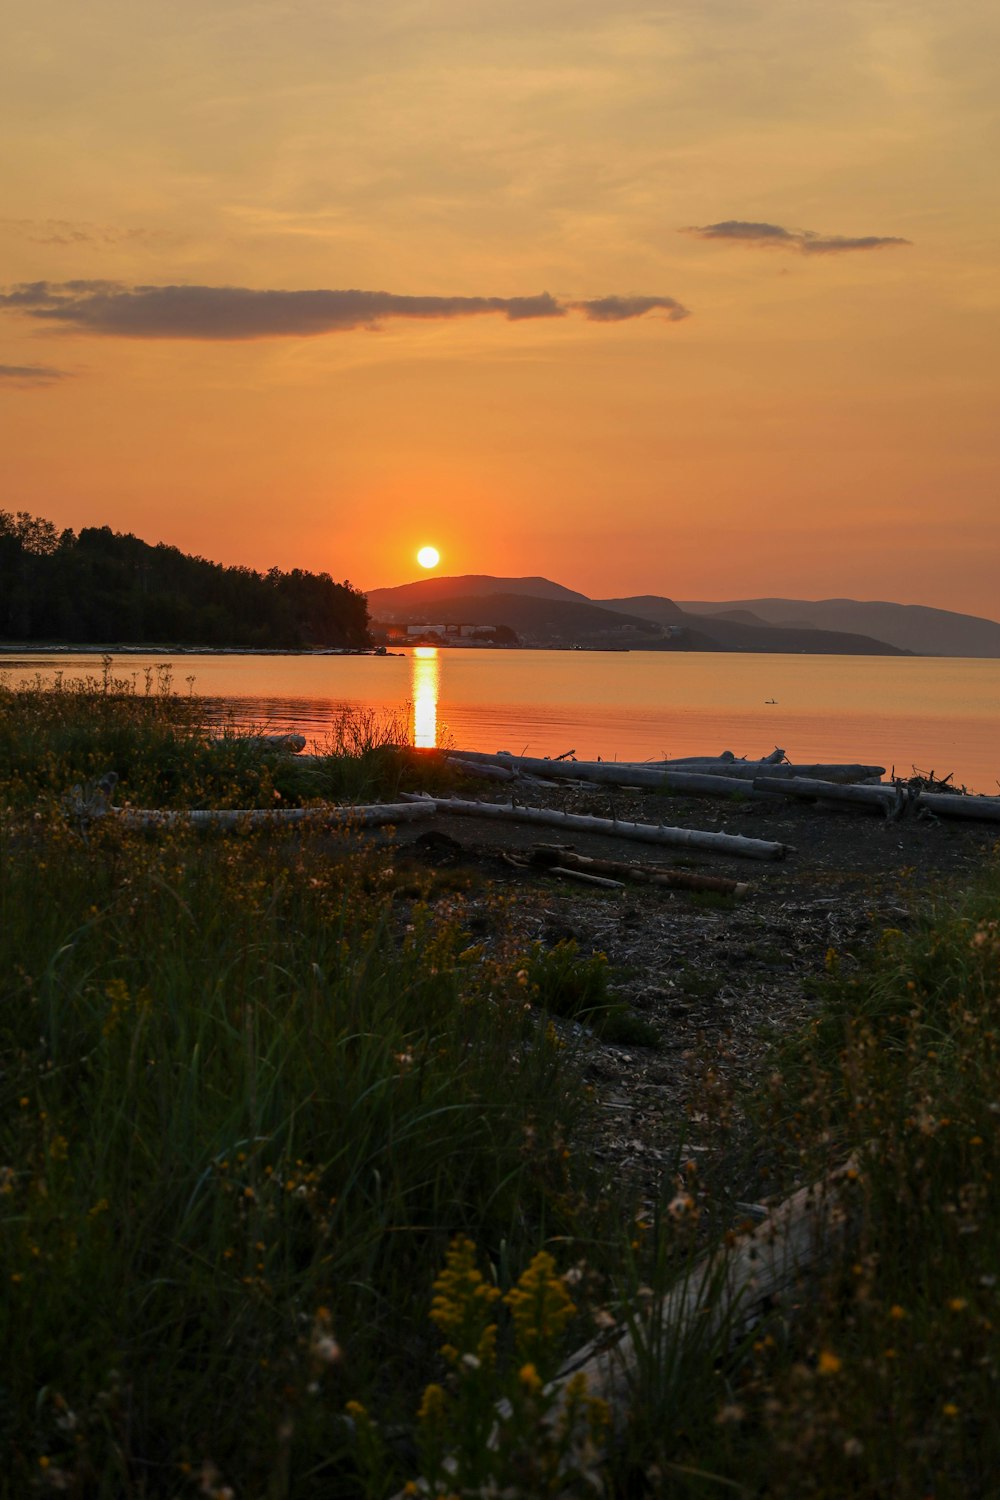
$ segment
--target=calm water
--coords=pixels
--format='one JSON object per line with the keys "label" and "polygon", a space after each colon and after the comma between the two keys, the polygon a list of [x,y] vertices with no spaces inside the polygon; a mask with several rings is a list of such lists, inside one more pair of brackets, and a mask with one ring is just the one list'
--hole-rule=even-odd
{"label": "calm water", "polygon": [[[1000,778],[1000,660],[681,653],[609,653],[416,648],[394,657],[176,655],[172,660],[173,690],[186,693],[190,676],[197,695],[227,700],[239,721],[300,730],[320,746],[328,724],[347,707],[398,714],[417,743],[554,756],[573,749],[579,758],[640,759],[733,751],[738,755],[759,756],[780,745],[794,761],[840,760],[878,763],[903,774],[933,770],[977,791],[996,793]],[[47,681],[59,670],[66,678],[100,673],[99,655],[26,655],[0,659],[0,676],[12,683],[40,672]],[[164,656],[121,655],[114,659],[114,675],[135,676],[141,692],[145,666],[163,669]]]}

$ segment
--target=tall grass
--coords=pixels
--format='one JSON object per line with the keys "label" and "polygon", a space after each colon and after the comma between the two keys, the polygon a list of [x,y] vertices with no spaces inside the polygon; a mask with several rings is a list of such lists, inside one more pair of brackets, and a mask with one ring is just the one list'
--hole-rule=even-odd
{"label": "tall grass", "polygon": [[[22,1494],[44,1459],[85,1494],[175,1493],[183,1463],[209,1457],[251,1493],[264,1493],[285,1461],[294,1493],[341,1493],[309,1484],[308,1474],[334,1457],[339,1440],[328,1399],[373,1394],[391,1409],[424,1356],[426,1292],[450,1235],[463,1228],[516,1263],[570,1221],[563,1143],[578,1107],[563,1053],[533,1022],[514,974],[468,953],[459,915],[395,909],[378,863],[320,837],[297,839],[294,851],[264,840],[143,842],[98,826],[87,844],[54,825],[6,833],[0,845],[0,960],[4,1071],[0,1092],[5,1232],[0,1255],[6,1298],[2,1346],[9,1350],[0,1405],[11,1461],[8,1495]],[[315,1391],[317,1329],[329,1320],[345,1355]]]}
{"label": "tall grass", "polygon": [[73,784],[84,786],[113,770],[119,778],[116,800],[145,808],[266,808],[332,800],[356,802],[393,799],[399,792],[450,784],[455,778],[438,758],[414,753],[407,743],[406,726],[400,718],[364,710],[345,710],[333,724],[317,754],[306,761],[261,746],[256,727],[215,724],[202,699],[173,693],[170,667],[161,667],[156,681],[148,668],[142,686],[135,676],[115,676],[111,659],[106,657],[102,674],[68,681],[46,691],[40,681],[12,688],[0,682],[0,782],[7,804],[16,807],[54,807]]}

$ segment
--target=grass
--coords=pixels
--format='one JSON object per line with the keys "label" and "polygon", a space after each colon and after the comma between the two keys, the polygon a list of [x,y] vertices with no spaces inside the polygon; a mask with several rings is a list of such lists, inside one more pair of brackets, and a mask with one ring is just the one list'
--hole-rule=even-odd
{"label": "grass", "polygon": [[[659,1330],[655,1309],[733,1219],[713,1190],[719,1171],[683,1162],[639,1217],[575,1144],[591,1136],[594,1100],[548,1014],[606,1026],[615,1014],[606,961],[565,944],[518,952],[498,894],[454,882],[401,880],[385,847],[319,831],[130,834],[109,817],[80,832],[60,810],[65,790],[114,766],[135,805],[249,805],[310,798],[317,784],[278,786],[283,764],[238,742],[211,745],[196,700],[121,686],[105,675],[81,691],[0,693],[0,1348],[0,1497],[64,1492],[90,1500],[173,1497],[385,1497],[429,1474],[449,1484],[448,1444],[459,1444],[471,1494],[500,1479],[537,1495],[572,1472],[571,1492],[590,1492],[588,1451],[609,1415],[582,1404],[555,1457],[543,1376],[612,1315],[630,1319],[641,1352],[627,1424],[600,1474],[607,1495],[990,1497],[1000,1468],[997,1246],[1000,1222],[1000,873],[901,932],[879,933],[860,967],[830,954],[814,1023],[780,1050],[760,1095],[741,1103],[758,1125],[748,1197],[767,1186],[777,1197],[855,1157],[857,1230],[849,1253],[743,1339]],[[427,759],[390,748],[396,731],[346,724],[330,755],[330,778],[366,797],[428,774]],[[496,1332],[464,1322],[458,1285],[488,1288]],[[499,1395],[509,1400],[502,1454],[482,1441]],[[719,1077],[707,1109],[728,1111]]]}

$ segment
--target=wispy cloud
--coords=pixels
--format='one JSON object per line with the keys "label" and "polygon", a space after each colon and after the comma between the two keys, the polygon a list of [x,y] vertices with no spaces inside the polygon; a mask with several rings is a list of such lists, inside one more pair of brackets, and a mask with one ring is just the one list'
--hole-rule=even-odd
{"label": "wispy cloud", "polygon": [[165,237],[160,232],[138,227],[126,227],[63,219],[39,219],[0,217],[0,228],[40,245],[66,247],[85,245],[111,246],[161,240]]}
{"label": "wispy cloud", "polygon": [[449,320],[494,313],[512,321],[563,317],[578,310],[590,321],[617,323],[660,308],[674,321],[688,314],[672,297],[606,297],[589,301],[560,301],[547,292],[523,297],[411,296],[379,291],[317,289],[300,291],[262,290],[224,286],[133,286],[107,281],[53,282],[22,283],[0,292],[0,306],[55,325],[106,336],[216,340],[244,340],[271,337],[302,337],[360,329],[376,329],[386,319]]}
{"label": "wispy cloud", "polygon": [[829,254],[853,251],[875,250],[887,247],[908,245],[912,242],[899,236],[850,236],[823,234],[807,230],[795,230],[764,222],[730,220],[704,226],[689,226],[681,231],[705,240],[714,240],[745,245],[784,248],[805,254]]}
{"label": "wispy cloud", "polygon": [[69,372],[49,366],[37,365],[0,365],[0,385],[4,385],[25,388],[47,386],[69,377]]}

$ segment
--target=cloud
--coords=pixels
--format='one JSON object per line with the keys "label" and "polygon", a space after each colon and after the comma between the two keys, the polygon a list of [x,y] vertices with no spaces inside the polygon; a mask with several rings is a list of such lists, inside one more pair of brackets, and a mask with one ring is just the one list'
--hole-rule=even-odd
{"label": "cloud", "polygon": [[210,340],[242,340],[281,336],[301,337],[358,329],[376,329],[385,319],[443,320],[498,313],[509,321],[564,317],[571,311],[582,311],[589,321],[608,322],[637,317],[653,309],[664,309],[672,321],[687,315],[686,310],[669,297],[607,297],[591,301],[561,302],[547,292],[525,297],[408,296],[379,291],[317,289],[304,291],[262,290],[224,286],[133,286],[107,281],[36,282],[19,284],[0,293],[0,308],[20,311],[36,320],[100,335],[145,338],[180,338]]}
{"label": "cloud", "polygon": [[46,386],[68,377],[69,372],[48,366],[34,365],[0,365],[0,385],[7,385],[24,388]]}
{"label": "cloud", "polygon": [[84,244],[107,246],[158,240],[164,238],[160,233],[140,227],[129,228],[112,225],[102,225],[87,221],[73,221],[61,219],[38,219],[0,217],[0,227],[20,236],[36,244],[52,246],[73,247]]}
{"label": "cloud", "polygon": [[567,304],[573,309],[583,312],[587,320],[599,322],[618,322],[640,317],[649,311],[664,310],[669,321],[678,321],[690,315],[688,310],[672,298],[647,296],[612,296]]}
{"label": "cloud", "polygon": [[836,235],[825,235],[806,230],[790,230],[782,226],[764,222],[730,220],[704,226],[690,226],[680,231],[707,240],[719,240],[748,245],[787,248],[805,254],[825,254],[878,249],[891,246],[910,245],[912,241],[896,236],[870,236],[855,237]]}

